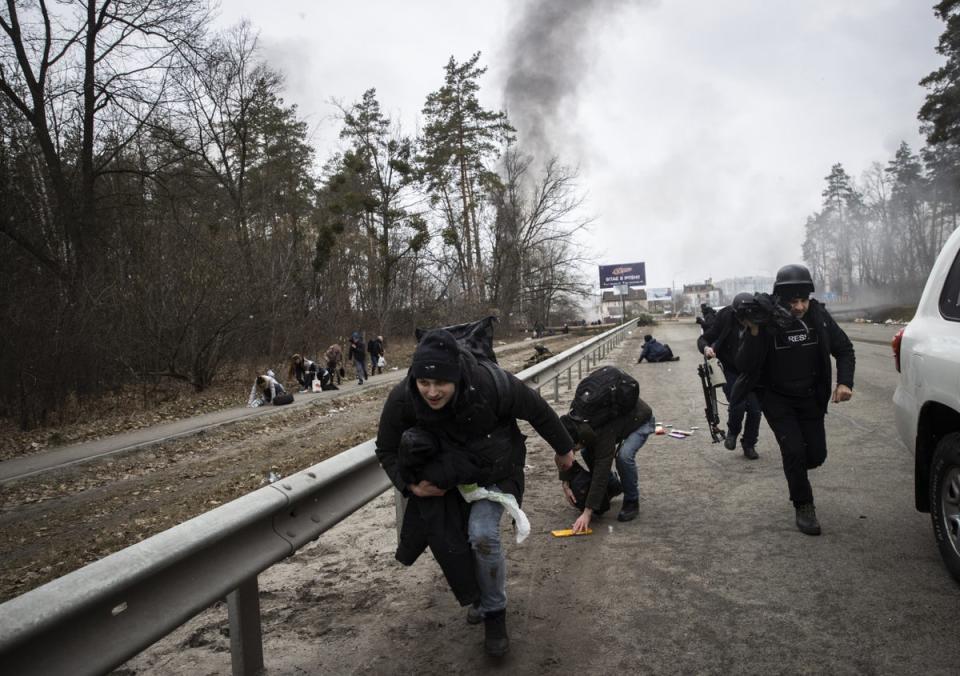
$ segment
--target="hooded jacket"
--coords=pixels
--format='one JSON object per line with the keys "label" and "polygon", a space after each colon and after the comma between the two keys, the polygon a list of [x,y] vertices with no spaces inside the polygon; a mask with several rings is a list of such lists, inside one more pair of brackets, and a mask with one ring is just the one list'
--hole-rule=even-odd
{"label": "hooded jacket", "polygon": [[[608,485],[610,474],[620,443],[635,431],[652,419],[653,415],[651,408],[643,399],[639,399],[632,410],[605,423],[592,430],[592,434],[579,440],[592,453],[592,462],[587,465],[592,475],[590,488],[585,501],[585,506],[590,508],[595,512],[602,513],[605,499],[608,495]],[[559,478],[563,481],[572,481],[573,473],[560,471]]]}
{"label": "hooded jacket", "polygon": [[697,341],[698,350],[703,353],[705,348],[709,346],[713,349],[724,368],[736,371],[735,361],[740,339],[740,326],[735,317],[733,307],[728,305],[717,312],[712,322],[704,324],[704,331]]}
{"label": "hooded jacket", "polygon": [[[837,382],[853,389],[855,365],[855,355],[852,343],[823,305],[811,298],[809,308],[802,321],[817,332],[819,361],[813,395],[821,409],[826,412],[831,395],[833,370],[830,360],[831,354],[836,360]],[[770,368],[777,328],[771,325],[760,326],[758,336],[753,336],[749,330],[744,331],[736,357],[736,368],[740,373],[733,389],[730,406],[740,402],[755,388],[769,386]]]}
{"label": "hooded jacket", "polygon": [[484,470],[484,479],[479,482],[483,487],[495,484],[503,491],[512,494],[521,502],[523,491],[523,471],[526,455],[525,437],[517,425],[517,419],[527,420],[558,454],[564,454],[571,450],[573,443],[553,409],[539,394],[509,373],[503,372],[506,377],[505,394],[502,402],[493,375],[468,352],[461,351],[461,376],[453,399],[442,410],[434,411],[424,402],[417,389],[415,380],[409,375],[390,392],[381,415],[376,442],[376,457],[394,485],[407,496],[407,484],[401,476],[398,465],[398,451],[402,434],[410,427],[419,426],[435,434],[442,446],[449,445],[464,449]]}
{"label": "hooded jacket", "polygon": [[645,359],[649,362],[654,363],[665,361],[672,358],[672,351],[665,345],[654,339],[645,342],[638,360],[638,363]]}

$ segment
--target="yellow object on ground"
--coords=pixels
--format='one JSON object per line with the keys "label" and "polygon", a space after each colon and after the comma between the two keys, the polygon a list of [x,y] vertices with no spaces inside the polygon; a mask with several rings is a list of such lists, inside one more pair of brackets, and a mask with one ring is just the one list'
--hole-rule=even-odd
{"label": "yellow object on ground", "polygon": [[552,535],[556,537],[565,537],[577,535],[588,535],[593,533],[592,529],[588,529],[579,533],[574,533],[572,529],[563,529],[559,530],[555,530],[551,531]]}

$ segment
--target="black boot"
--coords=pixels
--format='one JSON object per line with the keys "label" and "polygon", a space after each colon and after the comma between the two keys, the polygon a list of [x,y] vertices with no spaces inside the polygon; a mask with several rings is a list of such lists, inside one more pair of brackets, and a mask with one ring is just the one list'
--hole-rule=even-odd
{"label": "black boot", "polygon": [[735,450],[736,446],[737,435],[733,434],[727,433],[724,440],[724,447],[728,450]]}
{"label": "black boot", "polygon": [[484,618],[484,616],[479,602],[476,602],[468,607],[467,616],[466,615],[468,624],[476,625],[482,622]]}
{"label": "black boot", "polygon": [[625,522],[632,520],[638,516],[639,510],[639,505],[638,501],[624,500],[621,510],[617,517],[618,521]]}
{"label": "black boot", "polygon": [[486,654],[497,657],[504,656],[509,650],[509,640],[506,628],[505,609],[486,614],[484,621],[485,630],[484,647]]}
{"label": "black boot", "polygon": [[811,502],[810,504],[796,505],[796,524],[799,530],[804,533],[810,535],[821,535],[821,529],[814,506]]}
{"label": "black boot", "polygon": [[746,458],[751,460],[755,460],[759,458],[759,456],[754,446],[749,446],[743,445],[743,454]]}

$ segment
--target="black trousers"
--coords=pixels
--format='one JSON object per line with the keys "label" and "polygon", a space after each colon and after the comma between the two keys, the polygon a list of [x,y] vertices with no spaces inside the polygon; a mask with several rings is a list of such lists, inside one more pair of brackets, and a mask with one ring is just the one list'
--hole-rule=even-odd
{"label": "black trousers", "polygon": [[795,506],[813,503],[812,489],[808,477],[808,471],[823,464],[827,455],[824,421],[825,413],[812,396],[802,397],[789,397],[767,390],[760,396],[763,413],[779,444],[783,463],[783,469],[788,485],[790,499]]}

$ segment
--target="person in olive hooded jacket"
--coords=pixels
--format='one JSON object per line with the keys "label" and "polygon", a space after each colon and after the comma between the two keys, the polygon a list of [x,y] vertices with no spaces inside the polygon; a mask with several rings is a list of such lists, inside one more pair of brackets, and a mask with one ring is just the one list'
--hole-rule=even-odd
{"label": "person in olive hooded jacket", "polygon": [[[466,451],[484,467],[485,489],[512,494],[520,503],[523,495],[526,446],[516,420],[527,420],[555,451],[558,468],[569,469],[573,462],[573,442],[552,408],[537,392],[495,365],[480,362],[469,352],[461,348],[452,334],[442,328],[425,333],[416,350],[407,377],[390,392],[381,415],[376,444],[376,454],[381,465],[397,489],[407,496],[426,498],[443,496],[446,491],[425,480],[410,484],[402,479],[398,463],[398,451],[404,431],[417,425],[436,435],[441,446]],[[468,610],[468,622],[485,624],[485,651],[499,657],[510,649],[505,622],[506,596],[506,565],[501,543],[500,523],[504,505],[488,500],[470,503],[467,534],[475,557],[477,581],[480,589],[480,603]]]}

